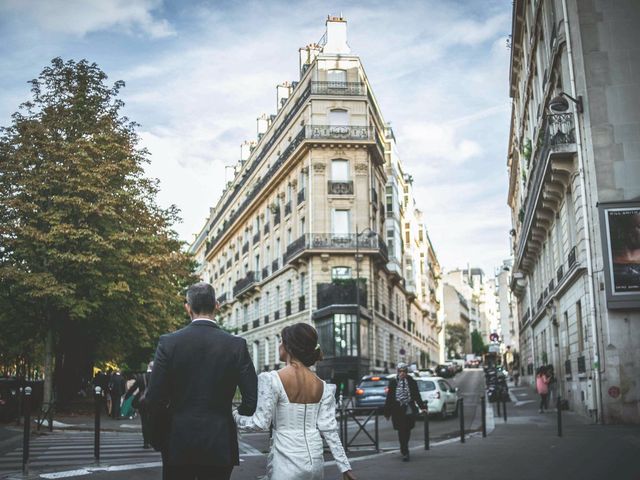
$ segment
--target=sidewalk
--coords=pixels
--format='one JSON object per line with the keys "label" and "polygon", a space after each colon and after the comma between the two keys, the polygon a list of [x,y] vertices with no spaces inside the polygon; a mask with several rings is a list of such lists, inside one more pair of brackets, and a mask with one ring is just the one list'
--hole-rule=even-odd
{"label": "sidewalk", "polygon": [[[486,439],[476,434],[467,439],[465,445],[457,442],[435,445],[428,452],[421,448],[413,448],[411,462],[403,464],[397,452],[361,459],[354,459],[353,467],[358,478],[381,478],[393,475],[394,480],[409,479],[437,478],[473,480],[554,479],[597,479],[640,480],[640,426],[604,426],[591,424],[582,417],[570,412],[563,412],[563,437],[557,437],[556,411],[539,415],[537,397],[527,386],[511,389],[517,401],[508,403],[508,418],[506,423],[495,413],[495,428]],[[334,466],[327,469],[327,478],[333,478],[337,473]]]}

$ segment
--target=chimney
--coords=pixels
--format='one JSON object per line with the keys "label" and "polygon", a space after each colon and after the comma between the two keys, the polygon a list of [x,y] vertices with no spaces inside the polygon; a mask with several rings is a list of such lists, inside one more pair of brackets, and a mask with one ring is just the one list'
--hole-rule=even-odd
{"label": "chimney", "polygon": [[249,159],[249,157],[251,153],[252,148],[251,143],[250,141],[244,141],[241,145],[241,149],[240,162],[244,162]]}
{"label": "chimney", "polygon": [[326,43],[323,49],[323,53],[328,54],[349,54],[351,51],[347,41],[347,21],[342,17],[328,16],[326,23]]}
{"label": "chimney", "polygon": [[277,111],[279,111],[291,94],[292,88],[289,82],[286,81],[281,84],[277,86]]}
{"label": "chimney", "polygon": [[265,134],[268,128],[270,123],[269,120],[269,116],[265,113],[264,113],[259,117],[257,119],[257,132],[258,138],[262,138],[260,137]]}

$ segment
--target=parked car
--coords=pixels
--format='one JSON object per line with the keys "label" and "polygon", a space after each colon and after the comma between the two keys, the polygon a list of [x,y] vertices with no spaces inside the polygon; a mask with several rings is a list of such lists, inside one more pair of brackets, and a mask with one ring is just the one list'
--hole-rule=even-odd
{"label": "parked car", "polygon": [[452,364],[454,367],[456,373],[461,372],[463,369],[464,364],[464,360],[460,359],[450,359],[445,363],[450,364]]}
{"label": "parked car", "polygon": [[437,414],[443,419],[450,415],[457,416],[458,389],[450,385],[447,381],[440,377],[422,377],[416,379],[421,397],[428,405],[428,411],[430,415]]}
{"label": "parked car", "polygon": [[449,378],[453,377],[455,373],[454,369],[452,365],[445,364],[441,364],[437,366],[435,370],[435,374],[440,377]]}
{"label": "parked car", "polygon": [[389,384],[389,378],[384,376],[369,375],[364,377],[358,385],[357,385],[355,393],[356,407],[367,407],[380,408],[384,407]]}

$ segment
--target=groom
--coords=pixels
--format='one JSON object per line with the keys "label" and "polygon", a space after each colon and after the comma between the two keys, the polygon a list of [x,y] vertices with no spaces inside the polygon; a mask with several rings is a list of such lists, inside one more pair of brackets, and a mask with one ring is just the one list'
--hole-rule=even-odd
{"label": "groom", "polygon": [[244,339],[230,335],[219,328],[214,318],[217,305],[213,288],[209,283],[201,282],[190,286],[187,292],[185,307],[191,319],[190,325],[178,331],[160,337],[155,356],[154,365],[144,403],[149,409],[152,421],[152,441],[154,448],[162,450],[163,468],[163,479],[225,480],[230,478],[233,466],[240,464],[236,428],[232,414],[232,400],[238,386],[243,397],[238,410],[241,415],[253,415],[257,400],[257,377]]}

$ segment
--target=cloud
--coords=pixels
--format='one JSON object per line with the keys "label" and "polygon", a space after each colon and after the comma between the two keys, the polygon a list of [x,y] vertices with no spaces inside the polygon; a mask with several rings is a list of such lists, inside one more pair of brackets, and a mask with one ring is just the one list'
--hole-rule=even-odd
{"label": "cloud", "polygon": [[90,33],[105,30],[119,30],[129,34],[142,33],[153,38],[160,38],[174,35],[175,32],[166,19],[155,18],[153,12],[161,6],[160,0],[7,0],[0,7],[0,12],[17,15],[23,18],[28,17],[39,27],[53,32],[82,37]]}

